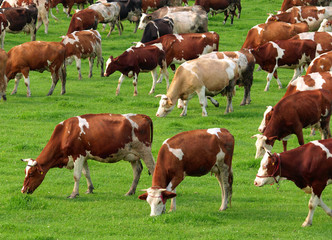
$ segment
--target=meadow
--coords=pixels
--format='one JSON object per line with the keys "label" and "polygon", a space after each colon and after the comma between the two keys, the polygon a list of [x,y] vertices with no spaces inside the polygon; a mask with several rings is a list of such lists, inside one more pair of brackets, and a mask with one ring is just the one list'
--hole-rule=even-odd
{"label": "meadow", "polygon": [[[243,96],[243,88],[238,88],[233,101],[234,112],[224,116],[226,97],[215,96],[221,105],[218,109],[209,104],[207,117],[201,117],[201,108],[196,96],[189,103],[187,117],[180,117],[181,110],[175,109],[165,118],[159,118],[155,116],[160,99],[148,94],[152,83],[151,73],[143,73],[138,76],[138,96],[133,97],[132,79],[124,79],[119,97],[114,95],[120,73],[116,72],[109,77],[100,77],[100,69],[95,64],[92,79],[88,78],[88,60],[82,60],[83,79],[79,81],[75,63],[67,67],[66,95],[60,95],[61,83],[57,85],[52,96],[46,96],[51,85],[50,73],[30,72],[31,97],[27,99],[24,81],[20,82],[17,95],[10,95],[14,85],[14,79],[9,82],[7,90],[7,102],[0,101],[0,239],[164,239],[330,239],[332,234],[332,219],[320,208],[316,209],[312,227],[302,229],[301,225],[307,215],[309,196],[288,181],[281,182],[279,190],[276,185],[257,188],[253,184],[261,159],[254,159],[255,151],[255,140],[250,137],[258,133],[257,129],[267,105],[275,105],[287,89],[279,89],[274,79],[268,92],[263,92],[266,82],[266,73],[262,71],[255,71],[251,95],[252,103],[247,106],[239,106]],[[156,161],[158,151],[164,140],[180,132],[189,130],[219,127],[228,129],[235,137],[235,149],[233,157],[233,167],[234,177],[232,206],[223,212],[218,212],[221,202],[221,194],[217,179],[209,174],[200,178],[188,177],[177,187],[177,211],[153,218],[149,217],[150,207],[146,202],[138,199],[139,191],[133,196],[124,196],[130,186],[132,179],[132,172],[130,164],[123,161],[113,164],[106,164],[89,160],[91,176],[95,189],[93,194],[85,195],[86,182],[83,175],[80,182],[80,196],[75,199],[67,199],[74,185],[73,172],[66,169],[51,169],[47,174],[44,181],[31,196],[20,193],[24,180],[26,164],[20,161],[21,158],[36,158],[48,141],[56,125],[65,119],[87,113],[140,113],[150,115],[154,124],[154,131],[152,151]],[[265,22],[268,13],[279,9],[283,0],[242,0],[242,13],[240,19],[234,19],[234,24],[230,26],[230,20],[223,26],[223,13],[213,17],[209,16],[209,31],[216,31],[220,36],[219,51],[235,51],[240,49],[250,28],[257,24]],[[121,37],[116,30],[106,39],[107,31],[102,31],[102,24],[97,27],[102,36],[103,57],[106,61],[110,55],[117,56],[130,47],[132,42],[140,40],[143,30],[133,34],[134,25],[124,20],[124,31]],[[59,13],[53,12],[59,19],[58,23],[50,17],[49,34],[45,34],[43,25],[37,33],[37,40],[52,41],[61,41],[60,36],[66,34],[70,20],[62,11],[61,5]],[[5,43],[5,51],[10,50],[14,46],[30,40],[30,36],[22,34],[6,34]],[[144,168],[137,190],[151,187],[151,177],[143,163]],[[286,87],[293,74],[292,70],[285,69],[278,71],[282,84]],[[324,202],[332,208],[332,190],[328,186],[323,195]],[[305,142],[320,139],[319,135],[309,137],[310,129],[304,130]],[[155,94],[166,93],[166,82],[157,85]],[[294,135],[289,142],[289,149],[298,147],[297,139]],[[278,152],[283,151],[281,142],[276,142],[273,151]],[[174,75],[169,68],[170,78]],[[169,210],[170,201],[166,205]]]}

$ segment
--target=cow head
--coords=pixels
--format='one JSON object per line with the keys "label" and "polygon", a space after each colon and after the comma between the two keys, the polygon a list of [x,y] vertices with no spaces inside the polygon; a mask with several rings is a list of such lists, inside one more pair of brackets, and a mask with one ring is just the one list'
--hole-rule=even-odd
{"label": "cow head", "polygon": [[266,126],[270,120],[271,118],[273,109],[272,106],[268,106],[265,108],[267,108],[263,115],[263,118],[261,123],[259,127],[258,126],[258,131],[262,133],[263,133],[266,127]]}
{"label": "cow head", "polygon": [[257,159],[259,157],[264,156],[265,152],[267,151],[271,151],[272,149],[273,143],[270,144],[270,142],[274,142],[275,138],[268,139],[266,136],[259,134],[255,134],[257,135],[252,136],[252,138],[257,138],[255,145],[256,145],[256,153],[255,158]]}
{"label": "cow head", "polygon": [[160,94],[155,96],[156,97],[161,97],[161,99],[159,103],[159,107],[156,114],[157,117],[165,117],[168,113],[172,111],[175,106],[175,105],[172,101],[167,95],[163,95]]}
{"label": "cow head", "polygon": [[276,154],[272,155],[270,151],[267,151],[261,161],[260,167],[254,181],[254,185],[258,187],[261,187],[267,184],[273,184],[274,182],[278,182],[280,178],[279,173],[280,175],[280,157]]}
{"label": "cow head", "polygon": [[332,21],[327,19],[324,19],[321,23],[319,29],[316,31],[321,32],[331,32],[332,30]]}
{"label": "cow head", "polygon": [[150,15],[148,15],[144,13],[142,13],[142,16],[141,16],[139,24],[138,29],[143,30],[144,30],[148,22],[152,20],[152,16]]}
{"label": "cow head", "polygon": [[40,166],[35,160],[31,159],[22,159],[22,161],[24,161],[28,163],[26,168],[25,171],[26,175],[24,181],[23,186],[21,190],[22,193],[26,193],[30,194],[34,192],[34,191],[42,182],[45,176],[46,172],[43,172],[43,171]]}
{"label": "cow head", "polygon": [[176,197],[176,194],[174,193],[158,187],[150,187],[150,188],[146,190],[141,190],[147,192],[139,196],[139,199],[144,200],[146,200],[149,204],[151,208],[151,211],[150,216],[156,216],[160,215],[165,212],[165,206],[167,199],[171,198]]}
{"label": "cow head", "polygon": [[104,76],[106,77],[110,75],[116,71],[113,68],[114,59],[113,56],[109,56],[111,57],[107,60],[105,68]]}

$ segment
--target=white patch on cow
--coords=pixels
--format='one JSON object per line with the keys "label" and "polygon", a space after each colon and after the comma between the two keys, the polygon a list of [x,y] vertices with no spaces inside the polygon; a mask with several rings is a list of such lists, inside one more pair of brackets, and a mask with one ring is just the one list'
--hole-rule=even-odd
{"label": "white patch on cow", "polygon": [[222,133],[221,132],[220,128],[210,128],[212,129],[208,129],[207,132],[208,133],[212,135],[216,135],[219,139],[219,137],[218,133]]}
{"label": "white patch on cow", "polygon": [[63,125],[64,121],[63,121],[58,124]]}
{"label": "white patch on cow", "polygon": [[206,38],[206,35],[204,34],[203,33],[202,38]]}
{"label": "white patch on cow", "polygon": [[220,151],[216,156],[216,160],[219,161],[223,160],[225,156],[225,154],[221,148]]}
{"label": "white patch on cow", "polygon": [[307,187],[301,189],[306,193],[309,194],[313,193],[312,192],[312,187],[306,186]]}
{"label": "white patch on cow", "polygon": [[48,60],[47,61],[48,67],[51,66],[52,62]]}
{"label": "white patch on cow", "polygon": [[329,110],[327,109],[325,109],[325,113],[320,116],[325,117],[327,117],[329,113]]}
{"label": "white patch on cow", "polygon": [[222,61],[227,61],[228,65],[229,65],[225,70],[229,79],[233,79],[235,77],[235,73],[234,69],[236,68],[236,63],[234,61],[225,59],[225,60]]}
{"label": "white patch on cow", "polygon": [[309,40],[313,40],[314,42],[314,36],[315,32],[306,32],[298,34],[299,38],[299,39],[304,40],[308,39]]}
{"label": "white patch on cow", "polygon": [[150,188],[148,189],[147,190],[148,196],[146,200],[149,204],[151,208],[150,216],[155,216],[160,215],[163,213],[165,206],[165,205],[162,201],[162,191],[166,190],[164,189],[154,189]]}
{"label": "white patch on cow", "polygon": [[208,45],[206,46],[205,46],[201,54],[199,55],[203,55],[211,52],[216,48],[213,46]]}
{"label": "white patch on cow", "polygon": [[28,175],[28,171],[29,173],[30,168],[37,165],[37,161],[36,161],[32,159],[26,159],[23,161],[28,162],[27,165],[25,172],[26,170],[26,178]]}
{"label": "white patch on cow", "polygon": [[161,43],[156,43],[152,45],[155,46],[159,48],[161,50],[163,50],[163,47]]}
{"label": "white patch on cow", "polygon": [[180,149],[171,148],[167,142],[168,138],[165,142],[164,140],[163,146],[164,144],[167,145],[169,151],[176,157],[181,161],[183,158],[184,154],[182,150]]}
{"label": "white patch on cow", "polygon": [[129,48],[125,51],[130,52],[130,51],[134,52],[133,48],[131,47]]}
{"label": "white patch on cow", "polygon": [[68,169],[73,169],[74,167],[74,161],[72,156],[70,156],[72,155],[68,156],[68,162],[66,166],[64,166]]}
{"label": "white patch on cow", "polygon": [[322,89],[322,85],[327,82],[324,80],[319,72],[315,72],[308,75],[312,78],[311,79],[315,81],[315,85],[313,86],[309,86],[305,83],[304,79],[305,77],[303,76],[299,77],[293,81],[291,83],[292,86],[296,86],[296,90],[299,91],[305,91],[318,89]]}
{"label": "white patch on cow", "polygon": [[89,127],[89,124],[86,119],[84,119],[79,116],[77,116],[79,122],[79,126],[81,130],[80,132],[80,136],[81,134],[85,134],[84,129],[85,126],[88,130]]}
{"label": "white patch on cow", "polygon": [[258,31],[258,35],[262,34],[261,33],[262,30],[263,32],[263,28],[262,28],[257,25],[252,28],[255,29]]}
{"label": "white patch on cow", "polygon": [[317,140],[313,141],[310,142],[315,145],[320,147],[324,152],[325,150],[325,152],[327,156],[327,158],[328,158],[332,157],[332,155],[327,147],[325,146]]}
{"label": "white patch on cow", "polygon": [[272,41],[270,41],[270,42],[274,48],[276,48],[277,51],[277,55],[276,59],[281,59],[283,57],[285,50],[279,47],[279,45]]}
{"label": "white patch on cow", "polygon": [[187,62],[183,62],[185,63],[181,64],[182,67],[189,71],[199,79],[199,77],[195,71],[194,72],[193,68],[195,65],[196,64],[191,64]]}
{"label": "white patch on cow", "polygon": [[79,17],[76,17],[77,20],[81,21],[83,20]]}
{"label": "white patch on cow", "polygon": [[327,185],[332,184],[332,179],[330,179],[327,181]]}
{"label": "white patch on cow", "polygon": [[123,116],[131,123],[132,127],[138,129],[138,124],[131,119],[130,117],[135,116],[136,116],[136,114],[132,114],[131,113],[127,114],[123,114],[122,116]]}
{"label": "white patch on cow", "polygon": [[265,122],[266,116],[269,112],[271,112],[273,107],[271,106],[267,106],[267,108],[264,113],[263,116],[262,122],[261,123],[259,127],[258,126],[258,131],[262,133],[264,130],[266,126],[266,120]]}
{"label": "white patch on cow", "polygon": [[105,67],[105,73],[103,74],[106,74],[106,71],[108,67],[111,63],[112,61],[110,57],[106,62]]}
{"label": "white patch on cow", "polygon": [[174,35],[179,42],[182,42],[180,41],[184,40],[182,36],[178,34],[174,34]]}

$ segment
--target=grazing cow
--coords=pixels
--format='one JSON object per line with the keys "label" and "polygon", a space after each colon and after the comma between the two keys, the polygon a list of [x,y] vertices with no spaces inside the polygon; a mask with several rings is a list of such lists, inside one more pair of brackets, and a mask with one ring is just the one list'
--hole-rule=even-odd
{"label": "grazing cow", "polygon": [[[147,201],[151,207],[151,211],[150,216],[155,216],[163,214],[166,209],[165,204],[167,199],[172,198],[170,211],[176,211],[176,188],[186,176],[203,176],[209,172],[214,173],[220,185],[222,201],[219,211],[226,210],[228,203],[231,204],[233,177],[232,166],[232,159],[234,147],[234,138],[227,129],[219,128],[207,129],[194,130],[180,133],[165,141],[159,150],[157,162],[152,181],[152,187],[146,190],[147,192],[139,196],[139,199]],[[209,144],[200,144],[203,142]]]}
{"label": "grazing cow", "polygon": [[264,44],[265,43],[270,41],[281,40],[285,40],[290,38],[300,33],[304,32],[308,32],[308,25],[305,23],[297,23],[293,24],[282,22],[269,22],[267,23],[259,24],[253,27],[249,30],[245,41],[243,45],[242,44],[242,49],[246,48],[248,49],[252,49]]}
{"label": "grazing cow", "polygon": [[93,77],[92,76],[92,71],[94,59],[97,57],[97,65],[99,64],[101,68],[101,76],[104,77],[104,60],[102,56],[101,37],[98,31],[94,30],[83,30],[79,31],[61,37],[63,38],[61,42],[65,46],[66,50],[66,65],[70,65],[75,58],[77,68],[79,75],[79,79],[82,79],[81,70],[81,59],[89,58],[89,65],[90,69],[89,74],[89,78]]}
{"label": "grazing cow", "polygon": [[137,84],[138,76],[140,72],[148,72],[152,71],[153,82],[151,90],[149,94],[153,93],[154,91],[158,76],[157,71],[158,65],[162,70],[163,73],[166,77],[167,87],[168,89],[169,84],[165,53],[162,48],[161,44],[155,44],[142,47],[132,47],[128,49],[122,54],[114,59],[112,55],[106,62],[106,69],[104,75],[108,76],[116,71],[120,71],[122,73],[119,79],[117,88],[116,95],[119,95],[121,85],[126,76],[131,78],[133,77],[134,92],[134,96],[138,95],[137,94]]}
{"label": "grazing cow", "polygon": [[123,160],[130,162],[132,166],[134,175],[132,186],[126,195],[130,195],[134,194],[143,168],[140,159],[143,159],[151,174],[153,174],[155,165],[154,159],[151,153],[151,146],[153,138],[153,127],[151,118],[145,115],[135,114],[88,114],[70,118],[58,124],[55,128],[50,140],[40,154],[35,160],[31,159],[25,159],[28,163],[25,171],[26,175],[23,183],[22,193],[33,193],[42,182],[50,169],[56,167],[63,168],[74,169],[74,178],[75,182],[73,191],[68,198],[74,198],[79,195],[79,183],[82,171],[87,180],[88,189],[86,193],[92,193],[94,188],[90,176],[87,160],[92,159],[100,162],[113,163]]}
{"label": "grazing cow", "polygon": [[240,105],[246,105],[250,104],[251,100],[250,96],[250,92],[253,81],[253,73],[255,66],[255,60],[253,56],[248,50],[242,49],[243,50],[232,52],[213,52],[200,56],[200,58],[226,59],[230,59],[237,62],[237,63],[239,67],[239,72],[240,76],[237,82],[238,85],[243,86],[244,86],[244,96],[242,101]]}
{"label": "grazing cow", "polygon": [[277,68],[281,67],[294,69],[294,73],[293,77],[291,81],[293,80],[301,74],[301,68],[311,62],[315,58],[316,54],[316,49],[317,43],[311,40],[294,40],[291,39],[287,40],[276,40],[275,42],[271,41],[251,50],[251,52],[254,56],[256,60],[256,64],[259,64],[262,69],[268,72],[267,79],[267,83],[264,91],[268,91],[270,83],[273,75],[278,82],[279,88],[282,88],[282,85],[280,81],[276,72]]}
{"label": "grazing cow", "polygon": [[35,4],[35,5],[38,10],[38,22],[36,27],[37,31],[43,23],[45,27],[45,30],[44,30],[47,35],[48,31],[48,27],[49,23],[48,17],[49,11],[49,0],[3,0],[0,7],[3,8],[22,7],[26,7],[30,5]]}
{"label": "grazing cow", "polygon": [[279,21],[286,22],[294,24],[294,23],[305,22],[308,24],[310,32],[311,31],[317,31],[321,23],[324,19],[332,19],[332,7],[325,7],[305,6],[299,7],[293,7],[284,12],[274,15],[270,15],[267,20],[266,22],[273,21]]}
{"label": "grazing cow", "polygon": [[120,6],[119,4],[114,2],[108,3],[102,3],[98,2],[98,3],[90,5],[88,8],[89,9],[95,10],[96,12],[100,13],[101,17],[101,19],[99,19],[99,22],[104,24],[109,23],[111,27],[107,36],[108,38],[114,28],[115,24],[119,30],[121,35],[120,18]]}
{"label": "grazing cow", "polygon": [[11,94],[16,94],[19,82],[23,75],[25,84],[27,87],[27,97],[31,96],[30,85],[29,71],[33,70],[34,71],[42,72],[46,70],[51,72],[52,81],[52,85],[49,91],[48,95],[51,95],[60,77],[62,83],[62,87],[61,94],[65,93],[66,74],[65,59],[65,48],[63,44],[58,42],[52,42],[35,41],[31,42],[27,42],[20,45],[14,47],[8,51],[8,59],[6,67],[6,76],[8,81],[15,78],[15,86]]}
{"label": "grazing cow", "polygon": [[[29,5],[29,6],[25,8],[19,7],[8,8],[4,9],[0,9],[0,13],[4,14],[6,19],[7,23],[4,23],[1,27],[1,29],[5,28],[5,31],[1,31],[1,48],[4,48],[4,44],[5,32],[13,33],[17,33],[22,32],[29,33],[31,37],[31,41],[37,40],[36,39],[36,26],[38,11],[35,5]],[[4,19],[5,18],[2,18],[2,23]]]}
{"label": "grazing cow", "polygon": [[102,18],[101,14],[91,9],[82,9],[84,10],[78,12],[73,15],[68,29],[67,34],[69,34],[75,31],[87,30],[92,29],[96,30],[100,19]]}
{"label": "grazing cow", "polygon": [[319,30],[318,28],[317,32],[332,32],[332,20],[324,19],[320,25]]}
{"label": "grazing cow", "polygon": [[173,33],[174,24],[173,20],[167,17],[165,17],[161,19],[156,19],[149,22],[147,24],[145,28],[142,36],[141,43],[146,43],[155,40],[164,35]]}
{"label": "grazing cow", "polygon": [[232,102],[232,98],[234,94],[234,88],[236,83],[239,78],[239,70],[237,62],[229,59],[208,59],[198,58],[181,64],[176,71],[173,79],[166,95],[158,95],[155,97],[161,97],[158,110],[156,114],[157,117],[164,117],[172,111],[178,99],[184,100],[183,112],[179,115],[184,117],[187,113],[187,109],[188,101],[196,94],[198,95],[199,101],[202,108],[202,116],[207,116],[206,105],[207,105],[206,96],[214,96],[220,93],[223,95],[227,95],[227,106],[225,112],[225,114],[233,111]]}
{"label": "grazing cow", "polygon": [[[296,92],[280,100],[273,108],[273,113],[262,135],[258,134],[252,137],[257,137],[256,146],[256,158],[263,156],[266,150],[271,151],[272,148],[276,139],[280,141],[285,138],[288,139],[289,135],[294,134],[297,136],[299,145],[304,145],[303,133],[302,129],[320,122],[320,128],[322,135],[322,140],[331,137],[329,125],[332,107],[332,94],[328,91],[321,89],[317,90]],[[287,151],[287,141],[284,141],[284,151]]]}
{"label": "grazing cow", "polygon": [[331,1],[329,0],[284,0],[281,7],[280,11],[285,11],[290,8],[296,6],[329,6],[329,5]]}
{"label": "grazing cow", "polygon": [[325,212],[332,218],[332,211],[322,200],[321,194],[327,185],[331,184],[332,174],[332,160],[331,156],[332,148],[332,139],[326,139],[328,140],[313,141],[297,148],[278,154],[267,153],[262,160],[254,182],[255,186],[259,187],[286,179],[294,182],[298,188],[302,189],[305,193],[312,194],[308,204],[309,212],[301,227],[311,226],[315,209],[318,206],[322,207]]}
{"label": "grazing cow", "polygon": [[207,15],[205,11],[202,7],[198,6],[194,6],[192,7],[165,7],[161,8],[154,12],[150,14],[143,14],[140,20],[139,29],[143,30],[148,22],[152,20],[160,18],[167,17],[171,18],[174,22],[174,26],[173,33],[196,33],[194,32],[202,33],[208,31],[208,20]]}
{"label": "grazing cow", "polygon": [[1,101],[1,97],[4,101],[6,101],[6,97],[7,79],[5,77],[5,73],[6,65],[8,57],[6,52],[2,49],[0,49],[0,99]]}
{"label": "grazing cow", "polygon": [[142,3],[141,8],[143,13],[147,13],[150,10],[155,10],[165,6],[168,6],[170,1],[168,0],[141,0]]}
{"label": "grazing cow", "polygon": [[291,40],[312,40],[317,43],[316,56],[317,56],[320,54],[330,51],[332,51],[332,43],[331,45],[332,39],[332,33],[330,32],[303,32],[305,33],[300,33],[291,38]]}
{"label": "grazing cow", "polygon": [[311,62],[308,68],[306,73],[307,75],[314,72],[321,72],[332,71],[332,51],[329,51],[318,56]]}

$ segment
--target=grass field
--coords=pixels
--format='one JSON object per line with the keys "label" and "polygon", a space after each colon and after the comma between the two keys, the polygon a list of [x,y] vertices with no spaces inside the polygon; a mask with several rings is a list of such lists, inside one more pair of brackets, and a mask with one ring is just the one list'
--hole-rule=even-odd
{"label": "grass field", "polygon": [[[0,239],[180,239],[330,239],[332,234],[332,220],[318,207],[311,228],[300,228],[307,214],[309,196],[300,190],[291,182],[283,181],[278,190],[275,185],[258,188],[252,184],[259,167],[260,159],[254,159],[255,149],[255,139],[249,138],[257,132],[266,105],[275,105],[285,92],[285,88],[278,89],[276,81],[272,81],[269,92],[263,92],[266,82],[266,72],[255,72],[251,95],[252,101],[249,106],[239,106],[243,96],[243,88],[238,88],[233,101],[234,112],[227,115],[223,115],[226,105],[226,97],[215,97],[221,103],[218,109],[209,104],[207,117],[201,117],[201,109],[196,96],[189,103],[187,117],[179,117],[181,110],[175,109],[165,118],[155,117],[159,100],[148,94],[152,82],[151,73],[140,74],[138,82],[138,96],[134,97],[132,80],[126,79],[122,85],[120,96],[115,95],[119,71],[106,78],[100,77],[100,70],[94,65],[94,77],[88,78],[88,61],[83,59],[82,68],[83,80],[79,80],[75,65],[67,66],[67,76],[66,95],[60,96],[60,84],[56,87],[52,96],[46,96],[51,85],[50,73],[30,72],[32,97],[26,98],[26,88],[22,79],[16,95],[10,96],[15,80],[9,82],[7,90],[7,102],[0,101]],[[139,191],[133,196],[125,197],[132,180],[132,171],[129,163],[105,164],[89,160],[91,175],[95,188],[95,194],[85,195],[86,181],[82,176],[80,187],[80,196],[75,199],[67,199],[73,188],[73,172],[65,169],[50,169],[44,181],[32,195],[23,195],[20,191],[25,176],[24,171],[26,164],[20,161],[21,158],[36,158],[48,141],[56,124],[70,117],[90,113],[140,113],[150,115],[154,124],[154,141],[152,149],[155,160],[159,149],[164,140],[180,132],[195,129],[218,127],[226,128],[234,135],[236,144],[233,159],[234,182],[233,189],[232,207],[223,212],[218,212],[221,202],[221,195],[219,186],[215,177],[208,175],[198,178],[188,177],[177,187],[177,211],[153,218],[149,217],[150,208],[147,203],[138,199]],[[265,22],[268,13],[279,9],[283,0],[242,0],[242,14],[240,19],[235,19],[232,27],[229,22],[222,26],[223,15],[209,16],[209,30],[216,31],[220,36],[220,50],[236,51],[240,49],[250,28],[256,24]],[[134,25],[126,21],[124,25],[125,30],[121,37],[115,30],[108,39],[100,24],[98,29],[102,36],[103,55],[106,61],[110,55],[117,56],[131,46],[131,42],[140,40],[143,31],[133,34]],[[49,34],[45,35],[43,25],[37,33],[37,40],[60,41],[60,36],[66,33],[70,20],[62,12],[61,6],[59,13],[53,12],[59,19],[58,23],[50,19]],[[30,36],[7,34],[5,40],[5,50],[8,51],[11,47],[30,40]],[[145,166],[137,189],[148,188],[152,182]],[[277,71],[285,87],[294,73],[290,70]],[[332,207],[332,195],[331,188],[327,188],[323,194],[323,199],[328,206]],[[155,94],[166,93],[165,81],[157,86]],[[305,129],[305,142],[321,138],[319,136],[309,137],[309,129]],[[294,135],[289,142],[289,149],[299,146]],[[273,151],[280,152],[283,145],[277,141]],[[169,210],[170,200],[166,206]]]}

